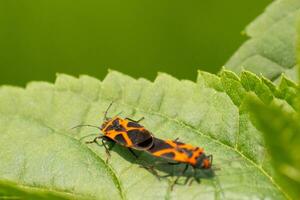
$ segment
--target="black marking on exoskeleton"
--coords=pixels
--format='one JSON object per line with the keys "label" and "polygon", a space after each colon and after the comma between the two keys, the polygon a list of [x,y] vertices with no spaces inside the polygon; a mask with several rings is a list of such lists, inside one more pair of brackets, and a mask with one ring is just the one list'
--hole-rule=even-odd
{"label": "black marking on exoskeleton", "polygon": [[165,153],[161,155],[162,157],[171,158],[171,159],[175,157],[175,153],[173,152],[167,152],[169,153]]}
{"label": "black marking on exoskeleton", "polygon": [[137,130],[131,130],[127,131],[127,133],[128,136],[132,142],[137,147],[144,148],[148,148],[152,145],[153,141],[153,139],[151,135],[148,131],[144,130],[143,131]]}
{"label": "black marking on exoskeleton", "polygon": [[109,122],[110,121],[106,121],[102,124],[101,129],[103,131],[105,127],[106,127]]}
{"label": "black marking on exoskeleton", "polygon": [[156,138],[153,138],[153,143],[152,147],[148,150],[151,154],[152,153],[159,151],[163,149],[166,149],[173,148],[172,146],[168,144],[164,141],[160,139]]}
{"label": "black marking on exoskeleton", "polygon": [[114,130],[114,129],[113,125],[109,125],[104,131],[108,132],[109,131]]}
{"label": "black marking on exoskeleton", "polygon": [[128,122],[127,127],[132,127],[139,128],[143,127],[141,125],[135,122]]}
{"label": "black marking on exoskeleton", "polygon": [[126,143],[126,141],[122,134],[119,134],[115,136],[114,139],[119,143],[125,145]]}
{"label": "black marking on exoskeleton", "polygon": [[112,123],[112,124],[108,126],[105,130],[106,131],[110,131],[112,130],[125,132],[126,130],[121,124],[120,126],[119,119],[115,119]]}
{"label": "black marking on exoskeleton", "polygon": [[136,146],[141,147],[139,148],[147,149],[151,147],[153,143],[153,138],[151,138],[153,137],[149,138],[146,140],[142,142],[137,144]]}
{"label": "black marking on exoskeleton", "polygon": [[113,129],[116,131],[124,132],[127,130],[121,125],[118,126]]}
{"label": "black marking on exoskeleton", "polygon": [[189,159],[190,158],[193,156],[193,152],[190,150],[185,148],[181,148],[182,152],[188,155]]}
{"label": "black marking on exoskeleton", "polygon": [[203,153],[199,155],[196,159],[196,163],[195,167],[198,168],[202,168],[203,162],[205,158],[206,160],[207,156]]}

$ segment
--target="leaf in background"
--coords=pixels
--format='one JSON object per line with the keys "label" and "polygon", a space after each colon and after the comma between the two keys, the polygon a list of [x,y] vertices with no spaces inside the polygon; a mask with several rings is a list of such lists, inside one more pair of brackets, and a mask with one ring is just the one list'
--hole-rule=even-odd
{"label": "leaf in background", "polygon": [[300,11],[300,0],[277,0],[269,6],[263,14],[262,14],[247,27],[245,33],[251,38],[241,46],[229,60],[226,64],[227,67],[239,74],[244,69],[251,71],[257,74],[262,74],[273,81],[277,80],[281,73],[285,73],[286,76],[293,80],[298,80],[296,57],[296,24]]}
{"label": "leaf in background", "polygon": [[[249,92],[254,93],[264,102],[279,101],[290,110],[294,110],[294,106],[280,96],[281,90],[271,83],[266,84],[262,79],[251,73],[245,71],[240,78],[231,72],[225,70],[218,76],[200,71],[196,83],[186,80],[180,81],[166,74],[160,74],[153,83],[144,79],[137,80],[117,72],[110,72],[102,82],[87,76],[82,76],[78,79],[65,75],[59,75],[54,85],[43,82],[31,82],[25,89],[9,86],[1,86],[0,94],[0,180],[13,182],[26,188],[32,188],[39,192],[54,191],[66,197],[70,195],[75,198],[118,199],[173,199],[239,199],[243,198],[274,199],[290,198],[273,177],[273,171],[266,153],[261,133],[251,123],[245,102],[245,98]],[[142,124],[161,139],[174,139],[178,137],[185,142],[205,148],[206,152],[214,154],[214,166],[221,169],[216,171],[214,177],[202,175],[201,184],[194,182],[191,186],[178,184],[171,190],[172,178],[165,178],[160,181],[150,172],[139,166],[152,160],[148,154],[140,153],[139,159],[135,159],[126,149],[117,145],[113,146],[109,163],[105,164],[106,156],[104,148],[96,144],[88,145],[84,142],[93,139],[99,130],[85,128],[70,130],[73,126],[80,124],[89,124],[100,125],[107,106],[113,99],[115,102],[108,115],[114,116],[122,111],[121,116],[136,119],[145,116]],[[169,166],[166,171],[158,171],[162,175],[171,170]],[[184,182],[184,177],[178,181]]]}
{"label": "leaf in background", "polygon": [[293,199],[298,199],[300,195],[300,158],[299,154],[300,150],[300,120],[299,113],[291,113],[283,109],[275,103],[271,106],[267,106],[261,103],[252,97],[249,101],[250,109],[255,120],[260,128],[264,133],[266,143],[269,149],[276,172],[278,173],[280,177],[279,181],[281,181],[284,188],[287,191],[295,198]]}

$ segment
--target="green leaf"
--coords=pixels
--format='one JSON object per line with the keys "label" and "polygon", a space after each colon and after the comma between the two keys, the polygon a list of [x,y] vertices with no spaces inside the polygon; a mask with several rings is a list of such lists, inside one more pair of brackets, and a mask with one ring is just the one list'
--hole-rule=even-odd
{"label": "green leaf", "polygon": [[258,101],[254,97],[249,100],[250,109],[252,112],[254,118],[260,128],[264,133],[266,142],[269,148],[272,158],[276,172],[280,175],[278,181],[281,182],[285,190],[289,192],[295,199],[298,199],[300,195],[300,158],[299,154],[300,148],[300,120],[299,113],[292,113],[285,110],[274,102],[273,104],[267,106]]}
{"label": "green leaf", "polygon": [[246,28],[245,33],[250,37],[235,53],[226,64],[228,68],[238,73],[240,73],[243,69],[251,71],[257,74],[262,74],[266,77],[274,81],[283,73],[292,80],[298,80],[296,57],[296,24],[300,11],[300,0],[277,0],[269,6],[263,14],[262,14]]}
{"label": "green leaf", "polygon": [[69,194],[61,194],[57,192],[55,192],[44,190],[37,189],[24,187],[25,186],[20,186],[12,183],[6,182],[0,182],[0,199],[21,199],[40,200],[45,200],[49,199],[54,200],[62,200],[69,199],[73,197],[73,195]]}
{"label": "green leaf", "polygon": [[[223,70],[218,76],[200,71],[196,82],[184,80],[180,81],[166,74],[159,74],[154,83],[144,79],[137,80],[114,71],[110,72],[102,82],[88,76],[82,76],[78,79],[67,75],[58,75],[55,84],[40,82],[29,83],[25,89],[9,86],[1,86],[0,94],[0,180],[13,182],[21,187],[24,192],[29,188],[39,192],[48,191],[58,193],[65,198],[80,198],[111,199],[173,199],[239,199],[243,198],[274,199],[289,199],[288,195],[276,179],[266,150],[261,132],[257,130],[250,120],[250,115],[245,104],[247,95],[251,92],[264,102],[277,101],[293,112],[294,106],[279,94],[283,93],[280,88],[249,72],[245,72],[239,77],[229,71]],[[85,144],[85,142],[94,138],[98,133],[97,129],[82,128],[75,130],[70,130],[74,125],[85,124],[101,125],[104,112],[111,101],[115,101],[109,113],[110,117],[119,114],[123,117],[138,119],[144,115],[143,125],[158,137],[164,139],[174,139],[179,137],[181,141],[205,148],[206,153],[214,155],[214,168],[219,168],[212,177],[201,171],[196,175],[202,177],[200,183],[194,182],[191,186],[182,184],[186,179],[182,176],[172,190],[172,183],[176,177],[163,178],[159,181],[156,176],[140,166],[151,163],[154,159],[149,155],[140,151],[138,160],[124,148],[117,145],[113,146],[109,163],[104,163],[107,157],[103,146],[95,144]],[[169,174],[174,167],[168,167],[157,172],[161,175]],[[175,171],[181,171],[183,166],[179,166]],[[294,88],[290,84],[286,84],[286,88]],[[1,187],[3,191],[9,191]]]}
{"label": "green leaf", "polygon": [[298,71],[298,77],[300,77],[300,65],[299,67],[300,59],[300,15],[298,20],[297,27],[297,44],[296,51],[297,55]]}

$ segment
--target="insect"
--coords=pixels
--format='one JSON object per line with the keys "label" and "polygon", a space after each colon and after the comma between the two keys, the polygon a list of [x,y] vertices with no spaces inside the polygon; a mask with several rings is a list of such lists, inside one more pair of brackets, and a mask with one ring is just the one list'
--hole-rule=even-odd
{"label": "insect", "polygon": [[96,137],[92,141],[88,141],[85,143],[97,143],[97,140],[101,139],[102,145],[106,148],[106,152],[110,157],[109,149],[103,141],[112,141],[123,146],[127,147],[132,154],[137,157],[135,153],[131,149],[142,150],[147,150],[152,146],[153,142],[153,138],[152,134],[141,125],[138,123],[145,118],[142,118],[136,121],[132,119],[128,118],[124,119],[118,116],[111,118],[107,117],[107,114],[113,102],[112,102],[105,111],[104,116],[103,122],[101,127],[96,126],[87,124],[88,125],[79,125],[73,128],[76,128],[84,126],[88,126],[98,128],[103,134]]}
{"label": "insect", "polygon": [[[173,164],[171,165],[180,164],[185,164],[185,167],[183,171],[182,170],[182,175],[186,172],[189,166],[192,166],[194,173],[194,177],[196,177],[196,169],[211,169],[213,159],[213,155],[206,155],[203,148],[192,146],[193,145],[183,143],[178,141],[178,138],[174,140],[162,140],[154,137],[153,140],[153,144],[150,149],[145,150],[152,155],[156,157],[162,158],[173,162],[168,162],[168,164]],[[187,182],[190,177],[188,177],[186,181]],[[175,183],[176,183],[178,179],[176,179]],[[196,179],[198,182],[200,181]],[[155,174],[157,174],[156,171]]]}
{"label": "insect", "polygon": [[211,168],[213,156],[211,155],[205,155],[204,150],[203,148],[195,147],[189,144],[186,144],[178,141],[178,138],[174,140],[162,140],[157,138],[153,138],[153,145],[146,151],[148,152],[154,156],[164,158],[170,160],[175,161],[178,163],[185,163],[187,166],[190,165],[194,168],[207,169]]}

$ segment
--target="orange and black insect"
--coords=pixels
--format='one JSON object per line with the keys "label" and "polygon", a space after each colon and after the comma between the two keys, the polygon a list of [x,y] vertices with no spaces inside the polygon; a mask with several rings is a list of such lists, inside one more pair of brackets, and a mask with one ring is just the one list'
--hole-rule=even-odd
{"label": "orange and black insect", "polygon": [[83,126],[87,126],[94,127],[98,128],[103,134],[96,137],[91,141],[85,143],[92,143],[97,142],[98,139],[101,139],[102,143],[106,150],[109,156],[109,149],[104,142],[104,140],[109,141],[113,141],[119,144],[128,148],[133,155],[137,157],[131,149],[142,150],[147,150],[152,146],[153,142],[153,138],[152,134],[141,125],[138,123],[145,118],[142,118],[136,121],[132,119],[128,118],[123,119],[123,118],[116,116],[112,118],[108,118],[107,115],[108,111],[112,104],[112,102],[108,107],[104,114],[104,121],[100,127],[95,126],[91,125],[80,125],[73,128],[75,128]]}
{"label": "orange and black insect", "polygon": [[151,148],[147,149],[147,152],[156,157],[158,157],[166,159],[169,161],[173,161],[173,162],[169,164],[179,164],[183,163],[187,165],[186,166],[183,172],[183,175],[188,168],[188,166],[192,166],[194,170],[194,173],[196,168],[201,169],[210,169],[212,165],[213,156],[211,155],[206,155],[203,148],[192,146],[193,145],[183,143],[178,141],[178,139],[174,140],[162,140],[157,138],[153,138],[153,144]]}

